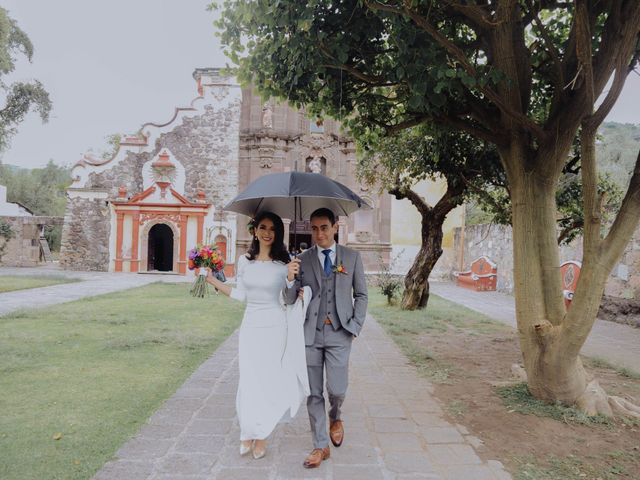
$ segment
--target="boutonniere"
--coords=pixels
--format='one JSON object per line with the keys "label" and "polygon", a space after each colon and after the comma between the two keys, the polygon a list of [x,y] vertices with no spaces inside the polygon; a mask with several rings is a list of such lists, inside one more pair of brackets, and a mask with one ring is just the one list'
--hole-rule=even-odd
{"label": "boutonniere", "polygon": [[347,274],[348,273],[345,267],[342,263],[340,263],[338,264],[333,266],[332,269],[333,273]]}

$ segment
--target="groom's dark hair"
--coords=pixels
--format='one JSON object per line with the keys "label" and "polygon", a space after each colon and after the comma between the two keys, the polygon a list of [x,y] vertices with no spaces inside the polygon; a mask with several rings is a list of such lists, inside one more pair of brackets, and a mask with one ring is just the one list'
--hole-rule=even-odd
{"label": "groom's dark hair", "polygon": [[335,215],[330,209],[326,208],[321,208],[317,209],[311,214],[310,219],[311,220],[314,218],[328,218],[332,226],[335,225],[336,219],[335,220]]}

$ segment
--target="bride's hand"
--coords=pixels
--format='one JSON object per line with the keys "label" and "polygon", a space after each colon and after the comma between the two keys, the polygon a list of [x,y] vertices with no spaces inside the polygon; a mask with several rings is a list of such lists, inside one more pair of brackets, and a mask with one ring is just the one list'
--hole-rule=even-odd
{"label": "bride's hand", "polygon": [[287,265],[288,271],[287,278],[290,282],[294,280],[295,276],[299,273],[300,269],[300,260],[297,258],[293,258]]}

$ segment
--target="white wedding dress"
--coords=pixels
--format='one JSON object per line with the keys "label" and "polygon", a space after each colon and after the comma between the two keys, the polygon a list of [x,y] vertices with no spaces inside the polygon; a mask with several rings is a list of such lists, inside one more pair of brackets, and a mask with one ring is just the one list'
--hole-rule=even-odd
{"label": "white wedding dress", "polygon": [[279,262],[249,261],[244,255],[239,258],[237,266],[237,286],[231,290],[230,297],[247,303],[239,334],[239,382],[236,400],[236,407],[241,431],[239,440],[266,439],[281,419],[285,421],[295,416],[302,401],[309,393],[302,327],[307,302],[298,301],[294,306],[285,307],[280,294],[286,282],[287,266]]}

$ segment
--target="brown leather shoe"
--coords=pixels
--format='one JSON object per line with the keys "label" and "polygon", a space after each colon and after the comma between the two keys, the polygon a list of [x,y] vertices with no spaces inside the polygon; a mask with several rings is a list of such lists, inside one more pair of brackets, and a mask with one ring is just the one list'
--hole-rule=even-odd
{"label": "brown leather shoe", "polygon": [[329,435],[332,442],[335,447],[340,447],[343,441],[344,437],[344,430],[343,423],[341,420],[337,420],[330,423]]}
{"label": "brown leather shoe", "polygon": [[319,467],[322,462],[330,457],[330,449],[328,446],[323,448],[316,448],[308,455],[303,464],[304,468],[315,468]]}

